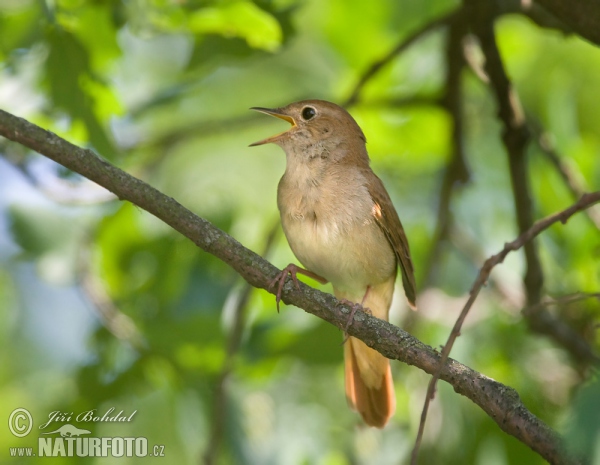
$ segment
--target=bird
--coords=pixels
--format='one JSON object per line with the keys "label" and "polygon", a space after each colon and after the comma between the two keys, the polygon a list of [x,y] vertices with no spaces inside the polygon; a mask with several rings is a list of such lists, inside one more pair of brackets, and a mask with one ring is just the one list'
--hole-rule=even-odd
{"label": "bird", "polygon": [[[349,319],[350,325],[355,310],[359,305],[376,317],[387,321],[394,291],[397,269],[400,268],[404,292],[410,307],[416,310],[416,287],[408,240],[398,215],[382,182],[371,169],[364,133],[351,115],[343,108],[331,102],[313,99],[300,101],[278,108],[251,107],[251,109],[286,121],[292,125],[288,130],[249,145],[254,146],[273,143],[281,147],[286,155],[286,167],[277,189],[277,202],[283,231],[291,249],[304,268],[289,263],[270,285],[277,288],[276,298],[278,311],[283,285],[289,273],[297,286],[297,273],[302,273],[324,284],[330,281],[335,297],[354,306]],[[367,425],[383,429],[395,411],[396,401],[389,359],[356,338],[346,336],[344,344],[345,394],[350,407],[358,412]]]}

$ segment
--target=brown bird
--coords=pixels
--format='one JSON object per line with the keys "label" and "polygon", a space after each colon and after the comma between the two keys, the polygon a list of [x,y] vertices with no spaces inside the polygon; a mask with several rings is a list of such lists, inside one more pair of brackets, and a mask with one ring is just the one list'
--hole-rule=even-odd
{"label": "brown bird", "polygon": [[[335,297],[366,307],[376,317],[387,321],[398,267],[401,271],[404,290],[410,306],[415,309],[415,281],[407,237],[384,185],[371,169],[363,132],[349,113],[335,104],[320,100],[305,100],[274,109],[255,107],[251,109],[288,121],[292,126],[289,130],[250,145],[276,143],[286,152],[286,170],[279,183],[277,200],[284,232],[294,254],[306,269],[289,264],[271,285],[279,283],[276,302],[279,307],[282,287],[289,272],[297,284],[296,272],[301,272],[323,283],[332,282]],[[368,425],[383,428],[395,411],[395,396],[389,360],[358,339],[349,337],[344,346],[346,396],[351,407],[358,411]]]}

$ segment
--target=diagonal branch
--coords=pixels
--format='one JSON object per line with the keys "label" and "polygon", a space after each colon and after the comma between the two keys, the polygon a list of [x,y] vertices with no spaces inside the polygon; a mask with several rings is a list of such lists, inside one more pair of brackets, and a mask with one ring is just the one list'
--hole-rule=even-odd
{"label": "diagonal branch", "polygon": [[[548,134],[543,131],[538,124],[531,124],[532,128],[535,133],[539,147],[555,168],[574,198],[580,197],[586,190],[582,181],[581,173],[573,170],[563,159],[557,152]],[[593,225],[600,230],[600,210],[597,206],[586,210],[587,216]]]}
{"label": "diagonal branch", "polygon": [[[157,217],[191,240],[202,249],[228,264],[252,286],[268,290],[270,281],[278,274],[277,268],[204,219],[195,215],[176,201],[143,182],[105,161],[89,150],[78,147],[55,135],[27,121],[0,110],[0,135],[26,146],[105,187],[120,198],[131,202]],[[355,314],[352,325],[347,329],[348,334],[358,338],[387,357],[415,366],[450,383],[458,393],[467,397],[479,406],[505,431],[526,444],[550,462],[558,464],[570,464],[579,463],[562,449],[559,438],[555,432],[526,408],[515,390],[446,357],[443,363],[439,353],[396,326],[358,310]],[[282,300],[287,304],[295,305],[341,329],[345,328],[351,308],[331,296],[301,283],[298,290],[289,279],[283,289]],[[600,191],[586,196],[574,206],[555,216],[564,223],[572,214],[600,200]],[[527,236],[520,237],[512,246],[517,248],[523,245],[518,241],[528,241],[555,221],[551,218],[537,224]],[[503,260],[510,249],[497,261]]]}
{"label": "diagonal branch", "polygon": [[[531,226],[533,205],[530,192],[528,170],[525,153],[530,131],[534,134],[540,148],[557,170],[576,200],[587,191],[557,154],[548,137],[537,122],[530,122],[526,127],[526,120],[520,105],[518,97],[510,83],[497,48],[492,25],[486,26],[484,18],[492,18],[495,13],[480,6],[473,8],[472,16],[485,57],[485,70],[480,77],[484,83],[491,85],[496,97],[499,110],[498,115],[504,124],[503,137],[504,144],[509,156],[509,164],[519,231],[523,232]],[[531,329],[536,332],[548,336],[568,351],[577,360],[584,363],[597,363],[598,359],[589,346],[573,328],[560,319],[553,316],[540,306],[543,275],[540,261],[534,243],[525,245],[527,269],[524,281],[527,294],[527,306],[523,313]],[[600,229],[600,209],[596,206],[586,210],[586,216]],[[479,75],[476,68],[475,73]]]}
{"label": "diagonal branch", "polygon": [[[536,246],[532,239],[544,229],[558,220],[563,222],[580,208],[579,204],[586,201],[587,196],[583,196],[577,204],[561,213],[549,218],[550,222],[546,224],[544,220],[533,225],[533,201],[530,193],[528,168],[526,157],[526,149],[529,138],[529,133],[519,101],[505,70],[496,42],[494,31],[494,17],[499,13],[493,3],[473,0],[465,0],[464,4],[473,31],[479,39],[485,59],[485,72],[496,97],[498,108],[498,116],[504,125],[502,139],[508,154],[510,172],[517,219],[520,235],[518,239],[509,244],[499,253],[486,261],[471,291],[470,296],[454,326],[442,353],[441,368],[459,334],[464,320],[495,265],[502,262],[509,251],[524,247],[527,269],[524,279],[528,305],[532,306],[540,302],[543,283],[543,273]],[[429,405],[434,395],[438,374],[434,374],[429,384],[422,412],[420,424],[411,459],[411,464],[416,464],[419,449]],[[541,224],[545,225],[541,230],[536,227]]]}
{"label": "diagonal branch", "polygon": [[[595,353],[593,347],[586,339],[581,329],[577,329],[562,318],[548,311],[548,306],[560,304],[564,305],[581,299],[594,297],[598,299],[598,294],[582,294],[578,293],[553,301],[543,301],[536,305],[522,309],[522,314],[526,320],[531,330],[550,338],[568,352],[572,358],[584,366],[590,364],[599,364],[600,358]],[[473,237],[469,237],[468,231],[455,224],[451,233],[451,239],[456,248],[474,265],[483,262],[485,257]],[[495,291],[500,298],[510,302],[511,306],[516,307],[521,304],[520,299],[515,300],[513,294],[507,292],[508,288],[491,276],[487,284]],[[585,214],[599,206],[595,205],[585,210]]]}
{"label": "diagonal branch", "polygon": [[357,103],[364,87],[381,69],[423,36],[442,26],[450,24],[456,20],[460,15],[462,10],[458,9],[431,22],[426,24],[407,37],[402,39],[397,45],[382,58],[372,63],[366,71],[362,74],[347,100],[341,106],[348,107]]}
{"label": "diagonal branch", "polygon": [[[498,108],[498,115],[504,126],[502,137],[508,156],[510,173],[519,232],[523,233],[533,225],[533,203],[529,179],[529,170],[526,155],[526,148],[530,138],[530,132],[516,92],[512,86],[507,74],[496,43],[491,13],[483,8],[474,8],[472,23],[480,42],[485,59],[485,71],[492,89],[496,97]],[[536,311],[541,300],[543,283],[543,272],[535,241],[529,241],[524,246],[525,257],[527,266],[524,281],[527,297],[527,307],[532,311],[524,312],[530,326],[534,330],[552,338],[568,350],[577,358],[585,362],[597,362],[598,359],[573,328],[543,310]],[[551,159],[553,154],[541,139],[542,147]],[[583,188],[573,192],[576,198],[583,194]],[[554,156],[555,163],[560,170],[560,164]],[[593,211],[589,211],[587,216],[594,215]],[[567,183],[571,187],[570,179],[566,179]]]}
{"label": "diagonal branch", "polygon": [[[471,289],[469,298],[462,310],[441,353],[440,368],[444,366],[455,341],[460,334],[462,325],[481,290],[487,282],[493,268],[503,262],[505,258],[511,251],[515,251],[523,247],[543,231],[558,222],[565,224],[571,216],[583,210],[600,201],[600,191],[583,195],[579,201],[570,207],[547,217],[539,221],[513,241],[505,244],[504,248],[499,252],[486,260],[481,269]],[[426,417],[431,398],[433,398],[438,377],[438,373],[434,373],[428,387],[422,414],[422,421]],[[413,452],[413,463],[416,463],[416,454],[419,448],[420,438],[417,438]]]}

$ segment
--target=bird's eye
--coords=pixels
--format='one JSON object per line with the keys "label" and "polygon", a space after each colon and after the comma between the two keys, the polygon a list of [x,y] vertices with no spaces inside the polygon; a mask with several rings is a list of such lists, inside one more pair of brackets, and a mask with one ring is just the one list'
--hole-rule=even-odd
{"label": "bird's eye", "polygon": [[316,114],[315,108],[308,106],[302,109],[302,118],[305,120],[309,120],[315,116]]}

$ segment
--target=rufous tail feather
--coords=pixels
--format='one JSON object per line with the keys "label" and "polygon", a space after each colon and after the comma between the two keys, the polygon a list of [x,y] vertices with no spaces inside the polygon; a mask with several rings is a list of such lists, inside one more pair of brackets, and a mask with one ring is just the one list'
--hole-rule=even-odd
{"label": "rufous tail feather", "polygon": [[[377,351],[369,347],[362,341],[353,337],[349,337],[344,346],[346,396],[350,406],[359,412],[367,425],[383,428],[394,413],[396,404],[394,388],[389,360]],[[371,286],[368,293],[360,298],[338,290],[334,288],[334,293],[338,299],[342,298],[352,301],[362,302],[363,307],[368,308],[375,317],[388,321],[388,313],[392,298],[394,287],[395,275],[387,281],[378,285]]]}
{"label": "rufous tail feather", "polygon": [[[346,341],[344,350],[346,397],[351,407],[359,412],[366,424],[379,428],[383,428],[395,411],[395,396],[390,364],[388,359],[356,338],[351,337]],[[375,368],[366,378],[373,378],[374,374],[379,374],[378,378],[366,381],[361,373],[358,360],[370,360]]]}

